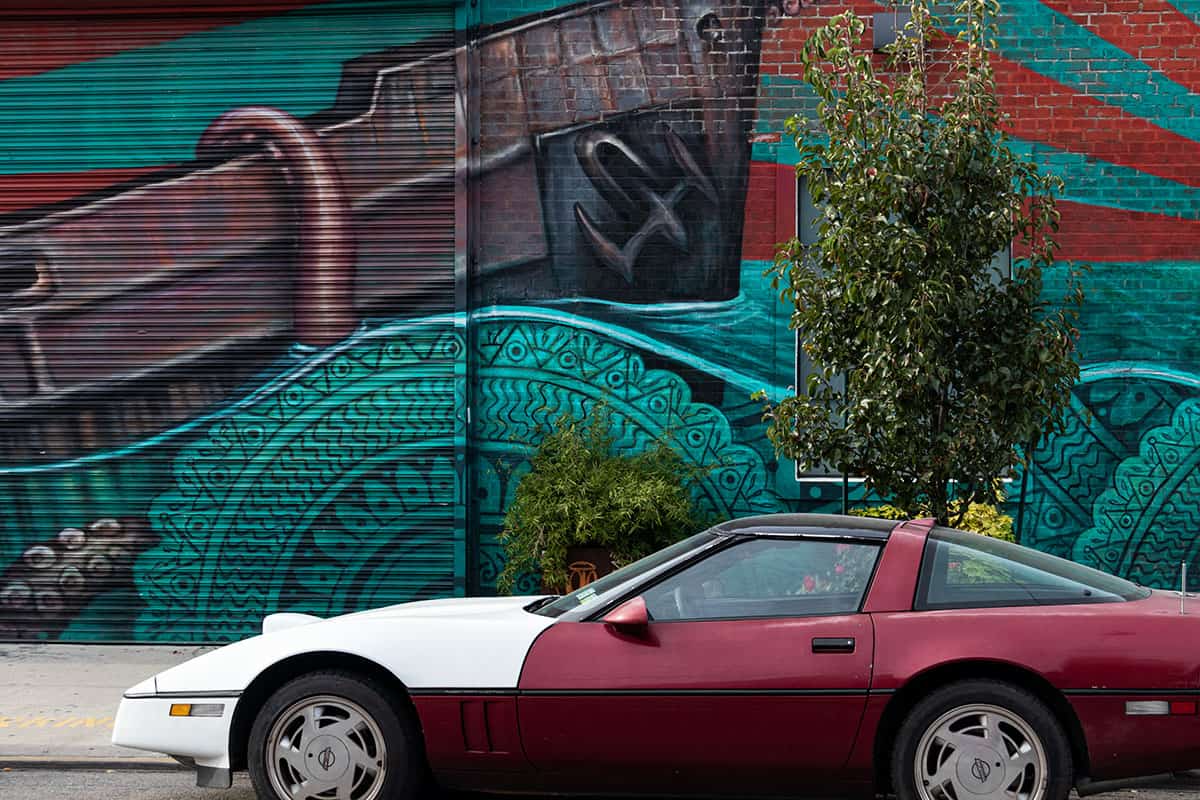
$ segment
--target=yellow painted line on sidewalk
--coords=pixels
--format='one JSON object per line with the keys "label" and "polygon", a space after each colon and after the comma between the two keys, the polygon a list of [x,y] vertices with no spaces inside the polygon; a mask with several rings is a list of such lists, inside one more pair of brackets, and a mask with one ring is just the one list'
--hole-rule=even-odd
{"label": "yellow painted line on sidewalk", "polygon": [[56,717],[34,716],[0,716],[0,729],[9,728],[25,729],[36,728],[63,729],[92,728],[102,728],[113,729],[114,718],[110,716],[102,717],[80,717],[76,716]]}

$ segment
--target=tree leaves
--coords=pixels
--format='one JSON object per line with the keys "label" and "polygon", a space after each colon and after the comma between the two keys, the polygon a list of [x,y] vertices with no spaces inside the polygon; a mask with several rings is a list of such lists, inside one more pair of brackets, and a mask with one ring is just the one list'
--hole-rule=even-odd
{"label": "tree leaves", "polygon": [[[796,169],[824,209],[814,245],[783,242],[769,275],[783,302],[795,308],[790,320],[817,370],[795,396],[765,407],[768,435],[778,450],[807,469],[823,463],[866,478],[869,488],[888,496],[909,513],[928,507],[945,524],[954,508],[992,500],[997,478],[1008,475],[1019,460],[1019,448],[1060,427],[1078,371],[1074,358],[1077,314],[1083,301],[1078,268],[1054,263],[1061,180],[1013,154],[1004,133],[990,60],[998,4],[993,0],[962,0],[953,8],[958,36],[950,48],[941,44],[929,0],[913,0],[908,35],[899,37],[885,66],[879,69],[861,45],[864,23],[848,11],[812,34],[800,53],[803,76],[819,98],[815,119],[791,118],[786,126],[800,153]],[[1041,296],[1045,269],[1068,270],[1067,295],[1055,303]],[[994,274],[993,256],[1010,246],[1020,253],[1009,276]],[[952,506],[952,493],[964,501]]]}

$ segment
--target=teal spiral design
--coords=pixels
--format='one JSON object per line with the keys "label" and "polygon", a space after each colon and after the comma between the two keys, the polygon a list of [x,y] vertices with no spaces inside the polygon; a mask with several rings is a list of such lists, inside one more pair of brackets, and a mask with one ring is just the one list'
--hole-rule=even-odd
{"label": "teal spiral design", "polygon": [[[353,564],[342,558],[310,559],[312,551],[338,552],[339,536],[354,534],[353,528],[312,529],[328,509],[342,506],[344,496],[379,474],[430,459],[452,460],[456,437],[461,437],[465,396],[456,365],[465,350],[460,331],[446,325],[377,330],[349,341],[344,347],[319,355],[277,385],[213,423],[202,436],[183,447],[172,463],[173,486],[152,502],[149,519],[162,542],[139,559],[134,575],[147,606],[137,623],[136,635],[150,640],[223,641],[254,633],[263,614],[279,609],[297,584],[295,564],[302,554],[311,562],[298,582],[338,587],[368,566],[366,558]],[[456,477],[429,489],[425,505],[445,509],[459,500]],[[349,591],[335,590],[344,607],[324,609],[339,612],[352,602]],[[389,534],[401,538],[413,515]],[[451,555],[441,567],[452,576],[455,560]]]}
{"label": "teal spiral design", "polygon": [[[255,633],[263,614],[282,609],[328,614],[462,590],[462,530],[456,530],[455,510],[466,505],[464,470],[456,455],[465,440],[464,341],[460,328],[416,327],[373,330],[334,352],[314,356],[305,366],[218,418],[174,456],[171,487],[152,502],[149,519],[162,541],[138,560],[135,577],[147,607],[137,621],[136,635],[149,640],[224,641]],[[711,515],[722,518],[778,510],[781,504],[769,486],[769,471],[759,451],[737,441],[730,420],[715,406],[694,401],[687,381],[671,371],[647,368],[637,351],[604,335],[557,323],[505,320],[479,324],[473,337],[475,371],[473,428],[475,520],[481,531],[480,577],[485,586],[503,564],[492,538],[515,483],[544,430],[563,413],[579,416],[601,401],[611,409],[620,447],[640,449],[666,437],[689,464],[710,468],[694,487],[699,505]]]}
{"label": "teal spiral design", "polygon": [[1174,411],[1170,423],[1149,430],[1142,438],[1136,455],[1126,459],[1117,467],[1113,485],[1102,493],[1094,509],[1094,526],[1080,536],[1075,548],[1075,559],[1123,575],[1146,585],[1164,587],[1178,584],[1180,562],[1193,562],[1200,544],[1200,399],[1191,399],[1180,404]]}
{"label": "teal spiral design", "polygon": [[1026,544],[1154,586],[1175,585],[1180,561],[1194,556],[1200,501],[1200,493],[1195,491],[1196,465],[1183,454],[1192,443],[1195,402],[1200,402],[1199,381],[1187,375],[1145,365],[1122,364],[1089,366],[1077,388],[1065,429],[1045,442],[1034,455],[1025,514]]}
{"label": "teal spiral design", "polygon": [[[758,451],[735,440],[733,425],[718,407],[694,401],[686,380],[671,371],[648,368],[637,351],[601,334],[561,324],[532,321],[517,323],[506,320],[479,325],[475,341],[475,422],[471,430],[476,459],[476,521],[482,533],[481,584],[488,588],[503,564],[494,539],[518,478],[528,467],[528,458],[544,433],[563,414],[579,418],[596,405],[604,402],[611,414],[619,448],[638,451],[659,440],[667,439],[688,464],[711,470],[693,487],[701,510],[719,519],[781,510],[782,503],[769,484],[770,472]],[[536,581],[526,581],[525,589],[535,587]]]}

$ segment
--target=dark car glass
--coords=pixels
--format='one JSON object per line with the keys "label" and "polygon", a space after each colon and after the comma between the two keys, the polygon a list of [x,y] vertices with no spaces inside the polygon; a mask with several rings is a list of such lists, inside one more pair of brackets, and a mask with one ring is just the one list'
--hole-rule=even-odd
{"label": "dark car glass", "polygon": [[917,609],[988,607],[1122,602],[1148,597],[1149,590],[1103,572],[1051,555],[983,535],[939,528],[930,535],[924,555],[916,602]]}
{"label": "dark car glass", "polygon": [[653,621],[674,621],[839,615],[857,612],[871,579],[880,549],[880,545],[828,540],[781,537],[752,539],[718,551],[663,580],[644,592],[648,613]]}

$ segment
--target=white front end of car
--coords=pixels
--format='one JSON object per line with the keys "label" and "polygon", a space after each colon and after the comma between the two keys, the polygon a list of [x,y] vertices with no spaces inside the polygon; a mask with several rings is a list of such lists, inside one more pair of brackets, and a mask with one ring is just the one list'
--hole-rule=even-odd
{"label": "white front end of car", "polygon": [[122,699],[115,719],[112,740],[115,745],[166,754],[196,768],[198,785],[226,789],[230,784],[230,733],[237,696],[215,697],[198,693],[193,696],[155,696],[152,678],[130,689]]}
{"label": "white front end of car", "polygon": [[265,633],[215,650],[167,670],[131,688],[124,695],[116,717],[112,740],[115,745],[165,754],[196,767],[198,785],[226,789],[231,783],[231,735],[235,712],[244,691],[268,668],[290,658],[316,653],[341,654],[364,659],[389,671],[409,689],[429,688],[500,689],[516,687],[524,659],[535,638],[554,621],[522,610],[534,598],[487,598],[416,602],[323,620],[303,615],[273,615],[264,622]]}

